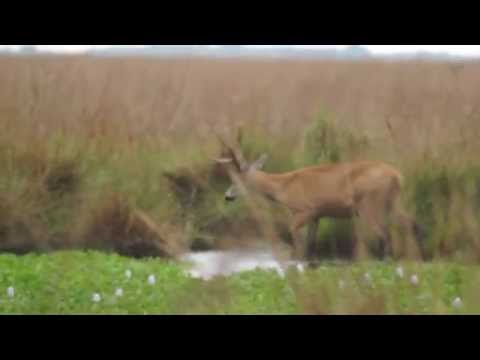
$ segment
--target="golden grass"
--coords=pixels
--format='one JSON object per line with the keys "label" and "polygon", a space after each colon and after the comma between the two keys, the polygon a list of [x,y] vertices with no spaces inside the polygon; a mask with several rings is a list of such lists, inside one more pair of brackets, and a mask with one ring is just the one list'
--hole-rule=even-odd
{"label": "golden grass", "polygon": [[[351,150],[347,157],[376,159],[390,162],[398,166],[410,177],[420,178],[419,170],[434,168],[462,169],[478,164],[480,125],[480,64],[474,62],[461,64],[375,61],[353,62],[283,60],[223,60],[201,59],[168,60],[128,58],[106,59],[83,56],[23,58],[0,56],[0,157],[4,165],[4,177],[1,182],[0,195],[23,199],[15,211],[3,211],[10,224],[35,223],[25,216],[50,227],[52,218],[87,219],[79,210],[100,207],[108,200],[101,196],[106,189],[120,193],[161,223],[183,226],[190,221],[176,210],[176,203],[168,197],[173,192],[182,197],[177,169],[188,178],[187,193],[194,182],[199,181],[198,213],[203,216],[201,226],[193,221],[198,229],[219,225],[231,229],[233,216],[211,196],[204,201],[201,196],[213,189],[221,196],[222,183],[211,184],[217,170],[205,165],[218,149],[213,132],[232,133],[240,125],[249,130],[246,141],[255,149],[268,147],[275,170],[285,170],[303,163],[298,157],[305,144],[305,133],[321,110],[335,126],[366,137],[369,146]],[[445,237],[459,238],[468,227],[471,242],[478,245],[476,211],[469,201],[469,193],[462,190],[448,196],[450,209],[441,209],[441,216],[464,214],[458,222],[448,222],[448,231],[438,238],[438,248],[450,253],[461,246]],[[60,237],[72,223],[66,221],[55,233]],[[247,216],[238,222],[252,223]],[[103,216],[112,218],[108,210]]]}
{"label": "golden grass", "polygon": [[166,140],[169,136],[193,135],[210,139],[212,126],[218,129],[246,123],[268,130],[273,135],[283,134],[298,135],[323,106],[336,116],[336,121],[361,133],[366,131],[380,142],[394,142],[401,152],[417,153],[422,150],[436,150],[439,146],[462,142],[477,137],[479,128],[478,122],[480,98],[477,88],[480,77],[480,64],[467,63],[456,73],[452,64],[420,62],[393,63],[377,61],[360,62],[306,61],[262,61],[194,59],[182,60],[130,59],[101,59],[85,57],[31,58],[4,57],[0,59],[0,113],[3,137],[49,136],[54,131],[90,137],[109,136],[132,141],[145,137]]}

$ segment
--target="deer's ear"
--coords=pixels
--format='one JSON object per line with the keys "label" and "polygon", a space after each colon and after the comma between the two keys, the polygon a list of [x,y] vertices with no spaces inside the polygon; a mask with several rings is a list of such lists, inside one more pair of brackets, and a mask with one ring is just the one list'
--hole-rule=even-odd
{"label": "deer's ear", "polygon": [[262,154],[258,160],[257,160],[251,165],[253,169],[259,170],[263,169],[269,157],[268,154]]}

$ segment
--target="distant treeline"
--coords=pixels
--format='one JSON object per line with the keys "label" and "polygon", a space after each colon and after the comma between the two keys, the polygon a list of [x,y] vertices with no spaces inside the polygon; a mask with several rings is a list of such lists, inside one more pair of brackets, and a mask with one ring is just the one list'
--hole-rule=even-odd
{"label": "distant treeline", "polygon": [[[124,56],[147,57],[202,57],[225,58],[282,58],[305,59],[364,60],[365,59],[380,58],[396,60],[402,59],[447,60],[459,60],[460,58],[448,53],[431,53],[426,51],[410,53],[389,55],[380,55],[371,53],[365,46],[355,45],[340,49],[333,48],[311,49],[275,46],[264,48],[259,48],[242,45],[221,45],[216,46],[196,45],[151,45],[143,48],[129,48],[122,46],[113,46],[110,48],[90,50],[87,54],[96,56],[111,57]],[[28,55],[47,54],[50,52],[40,50],[32,45],[26,45],[17,50],[12,50],[6,49],[0,50],[0,54]]]}

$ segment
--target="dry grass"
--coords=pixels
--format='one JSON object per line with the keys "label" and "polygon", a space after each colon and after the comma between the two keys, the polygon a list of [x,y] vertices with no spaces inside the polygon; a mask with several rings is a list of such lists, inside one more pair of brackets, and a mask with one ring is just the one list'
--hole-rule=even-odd
{"label": "dry grass", "polygon": [[[126,226],[137,209],[149,214],[153,223],[182,229],[190,239],[203,239],[217,232],[234,238],[248,228],[255,234],[263,233],[252,224],[259,224],[239,205],[233,210],[221,204],[221,194],[225,186],[224,176],[208,160],[219,153],[213,131],[228,133],[241,124],[249,132],[243,144],[249,156],[265,149],[273,153],[270,170],[285,170],[305,164],[305,133],[321,110],[335,127],[365,138],[368,146],[357,147],[348,142],[339,145],[343,158],[364,158],[384,160],[399,166],[411,180],[410,203],[421,214],[436,214],[429,220],[447,219],[443,230],[437,225],[435,250],[453,256],[464,245],[456,241],[465,237],[479,249],[477,209],[472,199],[478,193],[465,191],[462,182],[455,183],[455,176],[478,165],[480,125],[480,93],[476,90],[480,79],[480,63],[466,63],[459,66],[445,63],[403,62],[266,61],[190,59],[180,60],[134,59],[99,59],[79,56],[66,58],[59,57],[29,58],[1,57],[0,63],[0,158],[5,167],[0,183],[0,197],[14,199],[2,202],[0,228],[3,234],[22,228],[30,242],[47,243],[56,248],[63,237],[74,244],[80,243],[68,229],[89,229],[107,239],[127,239],[133,230]],[[435,205],[425,210],[430,198],[426,195],[441,176],[429,177],[421,190],[419,181],[447,167],[450,193],[434,192]],[[118,193],[127,200],[110,202],[105,193]],[[1,249],[10,249],[10,243],[6,240]],[[120,250],[135,255],[137,250]],[[140,216],[134,222],[145,223]],[[164,236],[152,236],[159,241]]]}
{"label": "dry grass", "polygon": [[338,121],[361,132],[366,131],[384,141],[391,137],[399,146],[418,153],[419,149],[465,140],[477,135],[480,97],[475,87],[480,79],[480,65],[473,63],[464,65],[458,73],[454,73],[452,65],[439,63],[417,62],[412,63],[303,61],[187,60],[102,59],[75,57],[38,59],[18,58],[0,58],[0,72],[2,76],[0,87],[0,114],[4,125],[3,134],[19,136],[19,131],[46,137],[53,131],[90,136],[112,136],[133,140],[147,136],[165,139],[172,134],[197,135],[210,139],[211,126],[220,127],[247,123],[266,129],[274,135],[283,134],[298,135],[323,105],[336,116]]}
{"label": "dry grass", "polygon": [[125,198],[117,194],[113,194],[105,197],[105,201],[97,208],[92,210],[86,226],[78,235],[75,242],[75,247],[114,251],[121,255],[139,258],[150,257],[172,257],[182,252],[182,240],[172,227],[162,229],[148,214],[138,209],[134,209]]}

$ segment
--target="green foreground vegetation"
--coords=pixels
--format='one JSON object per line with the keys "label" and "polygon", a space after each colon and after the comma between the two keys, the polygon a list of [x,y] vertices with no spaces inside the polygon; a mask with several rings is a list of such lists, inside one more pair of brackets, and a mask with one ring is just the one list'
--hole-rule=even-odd
{"label": "green foreground vegetation", "polygon": [[[220,277],[207,281],[191,278],[185,272],[186,264],[156,259],[134,260],[114,255],[95,252],[60,252],[55,254],[18,256],[10,255],[0,255],[0,314],[7,314],[445,314],[478,313],[480,309],[479,295],[480,273],[478,267],[440,263],[423,264],[415,263],[396,264],[375,262],[351,264],[341,263],[331,263],[302,271],[291,267],[282,278],[276,271],[259,270],[241,273],[227,277]],[[122,289],[123,294],[118,294],[118,289]]]}

